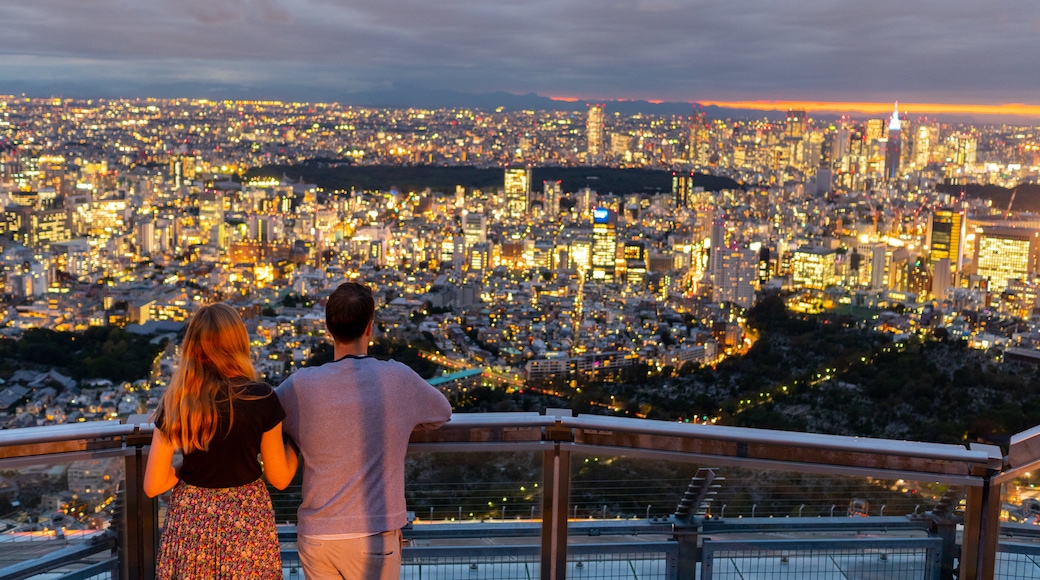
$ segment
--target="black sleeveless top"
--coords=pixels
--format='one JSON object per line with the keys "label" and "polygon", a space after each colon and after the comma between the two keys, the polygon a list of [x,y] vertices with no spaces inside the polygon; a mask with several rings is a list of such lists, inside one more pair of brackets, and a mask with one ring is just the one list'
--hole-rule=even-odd
{"label": "black sleeveless top", "polygon": [[[206,488],[235,487],[251,483],[261,477],[262,469],[258,458],[262,435],[279,424],[286,417],[282,406],[269,385],[257,382],[246,384],[242,389],[241,397],[234,401],[234,420],[228,433],[229,409],[227,401],[218,401],[219,421],[216,431],[207,451],[196,451],[184,454],[183,464],[178,474],[179,479],[191,485]],[[155,419],[157,428],[163,424],[164,415],[160,410]]]}

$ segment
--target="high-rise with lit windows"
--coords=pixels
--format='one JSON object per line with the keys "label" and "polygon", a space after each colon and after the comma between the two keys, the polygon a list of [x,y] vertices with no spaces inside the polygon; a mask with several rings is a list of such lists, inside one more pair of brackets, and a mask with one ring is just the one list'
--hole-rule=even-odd
{"label": "high-rise with lit windows", "polygon": [[947,140],[947,156],[955,165],[970,165],[976,163],[977,157],[977,137],[971,133],[959,132],[950,136]]}
{"label": "high-rise with lit windows", "polygon": [[785,129],[785,137],[789,139],[796,140],[802,139],[806,132],[808,127],[807,115],[805,110],[796,110],[792,109],[787,111]]}
{"label": "high-rise with lit windows", "polygon": [[486,216],[480,213],[470,212],[464,212],[462,220],[463,232],[466,246],[471,248],[479,244],[487,242],[487,220]]}
{"label": "high-rise with lit windows", "polygon": [[697,111],[691,119],[688,159],[694,164],[702,166],[708,164],[710,153],[710,147],[711,131],[704,111]]}
{"label": "high-rise with lit windows", "polygon": [[547,180],[543,182],[543,190],[545,210],[546,214],[550,216],[555,216],[559,214],[560,208],[560,200],[562,196],[562,181],[558,180],[549,181]]}
{"label": "high-rise with lit windows", "polygon": [[693,172],[682,172],[672,171],[672,191],[676,208],[686,208],[691,207],[693,200]]}
{"label": "high-rise with lit windows", "polygon": [[977,273],[980,278],[988,281],[988,291],[1000,293],[1007,288],[1011,279],[1026,280],[1036,269],[1038,242],[1040,242],[1040,232],[1030,229],[1021,229],[1001,227],[982,227],[976,233],[976,255]]}
{"label": "high-rise with lit windows", "polygon": [[515,217],[519,217],[527,214],[529,201],[531,180],[531,169],[527,168],[506,168],[504,178],[504,191],[507,209],[510,216]]}
{"label": "high-rise with lit windows", "polygon": [[966,234],[966,221],[962,212],[945,209],[936,211],[933,215],[930,223],[929,240],[929,264],[934,268],[944,259],[948,260],[947,264],[958,274],[963,268],[963,247]]}
{"label": "high-rise with lit windows", "polygon": [[589,105],[587,115],[586,125],[587,153],[587,159],[590,164],[598,162],[602,157],[603,153],[604,135],[604,108],[602,104]]}
{"label": "high-rise with lit windows", "polygon": [[889,122],[888,129],[887,144],[885,150],[885,177],[889,179],[895,179],[899,177],[901,156],[902,152],[901,125],[898,110],[898,103],[896,103],[895,108]]}
{"label": "high-rise with lit windows", "polygon": [[925,125],[921,125],[914,130],[914,135],[912,147],[912,162],[919,168],[927,165],[931,156],[931,149],[934,144],[934,129]]}
{"label": "high-rise with lit windows", "polygon": [[745,248],[720,248],[717,253],[719,265],[717,274],[712,286],[712,303],[731,303],[746,309],[751,308],[754,304],[755,293],[758,282],[758,266],[759,252]]}
{"label": "high-rise with lit windows", "polygon": [[593,239],[591,261],[591,278],[597,281],[614,282],[616,274],[617,250],[617,212],[604,208],[596,208],[593,213]]}

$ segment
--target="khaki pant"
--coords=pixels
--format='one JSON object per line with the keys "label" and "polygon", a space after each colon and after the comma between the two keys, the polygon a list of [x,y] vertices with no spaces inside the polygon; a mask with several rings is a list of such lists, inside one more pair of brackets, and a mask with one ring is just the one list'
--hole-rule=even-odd
{"label": "khaki pant", "polygon": [[393,530],[357,539],[331,540],[317,540],[302,536],[298,538],[298,551],[306,580],[400,580],[402,535],[400,530]]}

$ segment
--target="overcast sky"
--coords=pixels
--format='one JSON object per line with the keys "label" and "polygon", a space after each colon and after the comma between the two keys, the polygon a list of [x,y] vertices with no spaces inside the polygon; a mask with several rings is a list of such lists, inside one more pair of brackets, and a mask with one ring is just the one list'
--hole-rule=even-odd
{"label": "overcast sky", "polygon": [[153,96],[230,96],[335,100],[353,92],[413,87],[480,93],[502,91],[584,99],[895,101],[942,103],[1040,103],[1040,2],[1034,0],[229,0],[0,0],[0,94],[102,91],[104,96],[138,96],[141,89],[160,93]]}

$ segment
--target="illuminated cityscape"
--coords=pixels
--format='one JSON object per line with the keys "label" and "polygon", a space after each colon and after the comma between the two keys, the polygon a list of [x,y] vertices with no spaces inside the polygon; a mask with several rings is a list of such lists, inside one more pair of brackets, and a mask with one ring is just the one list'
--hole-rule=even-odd
{"label": "illuminated cityscape", "polygon": [[[676,2],[378,2],[277,0],[137,3],[41,1],[0,4],[0,579],[153,578],[170,499],[143,486],[157,406],[178,364],[187,321],[205,304],[229,304],[245,321],[258,379],[272,385],[334,357],[324,322],[325,299],[340,282],[354,279],[375,289],[376,313],[368,355],[405,363],[448,398],[453,417],[439,429],[412,433],[405,468],[408,523],[402,530],[402,577],[678,580],[741,578],[1040,578],[1040,141],[1037,8],[1034,3]],[[296,526],[303,472],[283,491],[269,485],[285,579],[303,578]]]}
{"label": "illuminated cityscape", "polygon": [[[427,331],[456,368],[488,368],[490,375],[545,379],[549,367],[571,379],[585,366],[580,356],[607,357],[601,370],[639,363],[656,370],[713,362],[749,346],[741,318],[762,292],[785,292],[790,307],[809,312],[837,306],[903,305],[906,314],[892,332],[915,332],[924,306],[942,311],[942,325],[968,338],[979,333],[959,311],[990,309],[1028,321],[1036,304],[1038,218],[937,186],[976,183],[1010,186],[1037,180],[1040,137],[1031,127],[948,124],[895,111],[890,118],[815,118],[792,109],[782,121],[710,119],[695,109],[687,116],[617,115],[591,104],[585,112],[372,109],[333,104],[186,100],[78,100],[7,97],[0,100],[0,196],[2,200],[4,332],[14,338],[29,327],[78,332],[96,326],[175,330],[201,302],[227,299],[250,320],[262,373],[274,383],[307,359],[321,341],[320,310],[282,307],[286,294],[317,299],[343,278],[363,278],[380,288],[382,333],[403,338]],[[481,189],[458,184],[453,190],[335,187],[306,183],[283,169],[312,162],[353,166],[467,166],[502,169],[500,186]],[[568,192],[557,178],[534,183],[532,168],[552,178],[554,166],[671,171],[671,190],[598,191],[592,178]],[[707,192],[697,181],[703,173],[732,179],[736,187]],[[1035,333],[995,338],[1001,345],[1033,348]],[[283,167],[281,177],[236,177],[269,166]],[[10,421],[33,424],[64,419],[12,413]]]}
{"label": "illuminated cityscape", "polygon": [[[688,115],[614,114],[603,104],[576,111],[362,108],[329,103],[135,99],[97,100],[0,97],[0,255],[5,337],[20,338],[31,328],[77,333],[114,326],[166,343],[146,380],[74,379],[57,368],[23,367],[0,388],[4,428],[113,419],[149,411],[176,360],[176,334],[199,304],[223,300],[240,310],[251,333],[258,370],[274,385],[323,349],[322,297],[343,279],[361,279],[378,289],[378,335],[402,341],[429,340],[421,355],[444,370],[443,388],[458,393],[476,384],[566,398],[590,382],[679,374],[680,369],[710,367],[747,351],[757,338],[745,325],[748,311],[767,295],[782,295],[793,313],[861,312],[866,325],[895,339],[939,329],[977,349],[998,348],[1021,361],[1035,358],[1040,346],[1037,324],[1040,218],[1022,209],[963,193],[970,183],[1010,188],[1036,182],[1040,168],[1040,133],[1028,126],[945,123],[898,109],[889,117],[814,117],[811,111],[792,109],[781,120],[713,118],[692,107]],[[96,460],[69,470],[68,490],[97,508],[110,503],[120,464]],[[400,176],[418,169],[466,167],[496,172],[495,185],[397,187]],[[295,169],[329,170],[389,167],[385,184],[374,187],[301,178]],[[615,191],[604,188],[606,172],[651,172],[656,184]],[[604,412],[643,417],[646,409],[621,406],[611,395],[588,403]],[[702,415],[693,421],[715,423],[719,416]]]}

